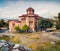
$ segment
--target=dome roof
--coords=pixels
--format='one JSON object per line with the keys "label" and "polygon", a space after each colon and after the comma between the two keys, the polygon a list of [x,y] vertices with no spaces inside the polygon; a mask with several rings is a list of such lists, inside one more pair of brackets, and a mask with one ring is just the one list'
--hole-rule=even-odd
{"label": "dome roof", "polygon": [[26,10],[28,11],[29,10],[33,10],[33,11],[35,10],[31,7],[30,7]]}

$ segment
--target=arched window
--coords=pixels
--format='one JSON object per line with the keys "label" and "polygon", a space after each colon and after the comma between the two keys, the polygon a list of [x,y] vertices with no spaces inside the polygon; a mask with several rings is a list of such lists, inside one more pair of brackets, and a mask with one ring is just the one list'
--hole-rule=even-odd
{"label": "arched window", "polygon": [[13,25],[14,26],[15,26],[14,22]]}
{"label": "arched window", "polygon": [[29,26],[32,26],[33,25],[33,21],[29,21]]}

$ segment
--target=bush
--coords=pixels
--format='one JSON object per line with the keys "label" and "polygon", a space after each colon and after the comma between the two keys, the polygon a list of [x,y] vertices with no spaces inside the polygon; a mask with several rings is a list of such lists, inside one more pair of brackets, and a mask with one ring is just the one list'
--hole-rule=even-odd
{"label": "bush", "polygon": [[22,31],[21,30],[19,26],[15,26],[15,30],[18,32]]}
{"label": "bush", "polygon": [[28,32],[29,28],[26,24],[22,27],[22,29],[24,32]]}

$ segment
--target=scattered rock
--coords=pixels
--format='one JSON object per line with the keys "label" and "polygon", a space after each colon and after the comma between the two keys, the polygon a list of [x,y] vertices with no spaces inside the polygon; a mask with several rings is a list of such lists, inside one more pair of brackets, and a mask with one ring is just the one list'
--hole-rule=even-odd
{"label": "scattered rock", "polygon": [[20,44],[15,44],[11,42],[8,42],[4,40],[0,40],[0,49],[3,48],[3,51],[32,51],[32,49],[28,48],[27,48],[24,46]]}

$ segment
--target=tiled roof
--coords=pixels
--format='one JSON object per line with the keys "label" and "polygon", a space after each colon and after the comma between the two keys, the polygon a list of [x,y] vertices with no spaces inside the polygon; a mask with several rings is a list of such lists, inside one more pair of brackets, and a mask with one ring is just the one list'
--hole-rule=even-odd
{"label": "tiled roof", "polygon": [[21,17],[37,17],[35,18],[40,19],[42,17],[37,14],[30,15],[28,14],[24,14],[20,16],[19,15],[19,19]]}
{"label": "tiled roof", "polygon": [[12,21],[20,23],[19,22],[21,21],[15,20],[9,20],[9,22]]}

